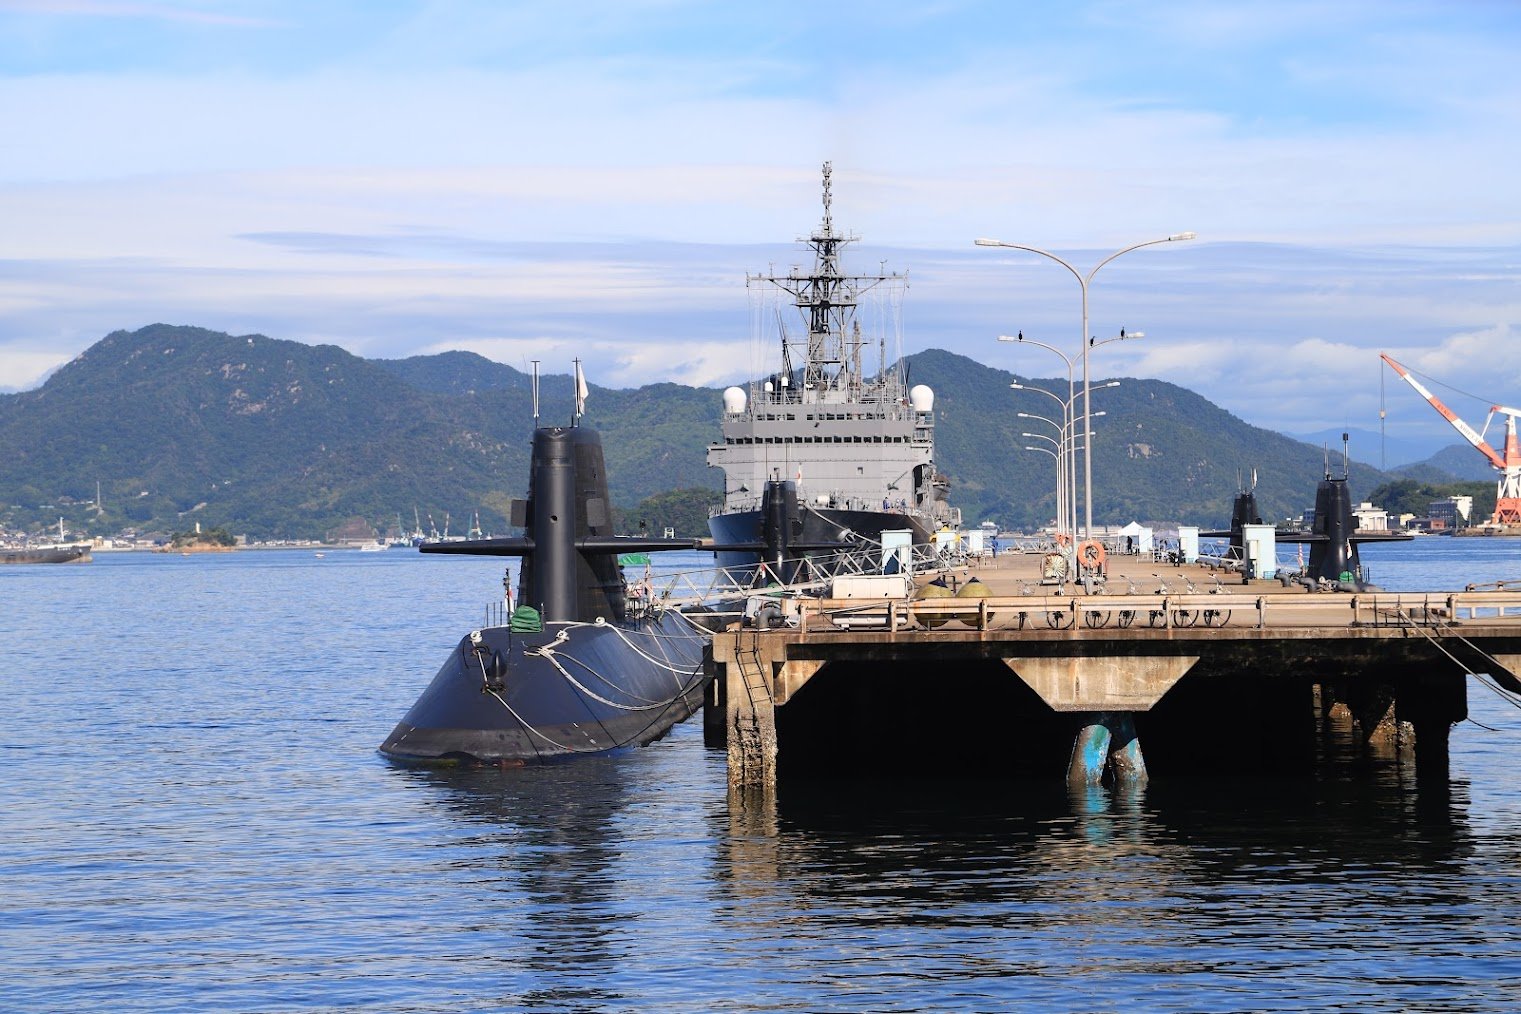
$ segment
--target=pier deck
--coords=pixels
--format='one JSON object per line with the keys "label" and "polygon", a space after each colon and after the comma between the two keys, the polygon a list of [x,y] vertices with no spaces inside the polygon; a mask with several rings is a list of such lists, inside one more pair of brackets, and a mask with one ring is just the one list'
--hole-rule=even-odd
{"label": "pier deck", "polygon": [[[958,591],[974,578],[986,589],[981,597],[934,598],[910,597],[789,600],[783,604],[788,623],[772,629],[738,625],[713,637],[709,662],[714,675],[704,719],[709,743],[727,744],[732,787],[771,789],[782,770],[828,770],[870,755],[876,764],[921,765],[953,755],[984,771],[1062,775],[1075,782],[1145,781],[1149,769],[1187,772],[1224,763],[1252,770],[1313,766],[1320,732],[1332,721],[1351,721],[1368,751],[1408,755],[1422,775],[1445,774],[1448,730],[1466,716],[1466,684],[1472,674],[1485,674],[1513,693],[1521,690],[1521,593],[1497,591],[1396,593],[1310,592],[1300,586],[1136,557],[1110,557],[1103,591],[1040,584],[1042,556],[1006,553],[945,574]],[[955,731],[928,736],[914,719],[933,716],[932,726]]]}

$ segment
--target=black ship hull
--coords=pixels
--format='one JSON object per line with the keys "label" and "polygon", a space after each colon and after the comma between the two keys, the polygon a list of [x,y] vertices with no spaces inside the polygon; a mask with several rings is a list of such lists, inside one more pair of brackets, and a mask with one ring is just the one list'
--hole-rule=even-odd
{"label": "black ship hull", "polygon": [[703,703],[703,653],[706,636],[678,614],[669,612],[654,617],[620,623],[552,622],[529,634],[502,627],[485,628],[462,639],[426,690],[379,748],[386,757],[406,763],[523,765],[602,753],[654,742],[692,714]]}
{"label": "black ship hull", "polygon": [[[863,542],[880,544],[883,531],[910,530],[913,545],[927,545],[933,542],[933,532],[927,517],[899,512],[829,508],[805,508],[800,516],[801,531],[791,536],[790,542],[814,547],[838,542],[841,551],[861,549]],[[764,542],[764,512],[760,510],[724,512],[709,517],[709,527],[715,543],[732,545]],[[718,566],[725,568],[753,567],[762,559],[759,552],[720,552],[716,554]],[[801,556],[826,557],[832,551],[813,548],[797,554]]]}
{"label": "black ship hull", "polygon": [[91,562],[91,552],[89,546],[81,545],[72,546],[54,546],[29,549],[0,549],[0,564],[59,563]]}

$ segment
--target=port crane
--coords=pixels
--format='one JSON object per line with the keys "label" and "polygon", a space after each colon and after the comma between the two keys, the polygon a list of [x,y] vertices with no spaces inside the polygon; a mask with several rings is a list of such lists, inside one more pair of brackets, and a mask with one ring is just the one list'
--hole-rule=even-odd
{"label": "port crane", "polygon": [[1386,354],[1381,354],[1381,359],[1430,403],[1471,444],[1487,458],[1491,466],[1500,473],[1497,489],[1496,508],[1490,523],[1497,525],[1521,525],[1521,447],[1518,443],[1516,418],[1521,415],[1521,409],[1492,404],[1484,425],[1485,432],[1496,413],[1506,416],[1504,450],[1502,454],[1485,441],[1480,433],[1475,431],[1410,374],[1407,369]]}

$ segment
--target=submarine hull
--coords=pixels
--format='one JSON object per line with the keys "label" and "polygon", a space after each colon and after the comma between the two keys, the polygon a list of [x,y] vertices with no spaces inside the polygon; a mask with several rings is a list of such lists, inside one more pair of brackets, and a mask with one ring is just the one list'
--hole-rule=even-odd
{"label": "submarine hull", "polygon": [[379,748],[384,756],[402,763],[515,765],[548,762],[649,744],[662,737],[701,706],[706,678],[702,669],[706,635],[674,612],[626,622],[548,622],[543,630],[526,633],[503,626],[486,628],[463,637],[421,696]]}

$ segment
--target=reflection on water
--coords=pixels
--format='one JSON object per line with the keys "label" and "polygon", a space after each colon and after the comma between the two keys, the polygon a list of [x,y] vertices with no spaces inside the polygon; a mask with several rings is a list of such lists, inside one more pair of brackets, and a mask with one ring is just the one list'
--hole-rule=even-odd
{"label": "reflection on water", "polygon": [[[1328,738],[1327,763],[1314,778],[1156,778],[1144,793],[1069,792],[1057,781],[878,780],[790,783],[768,804],[727,799],[724,754],[706,749],[695,721],[648,749],[540,769],[432,771],[390,767],[374,750],[501,582],[498,562],[358,553],[110,560],[61,573],[0,573],[0,631],[10,720],[0,729],[7,918],[0,921],[0,971],[12,1009],[413,1011],[1078,1010],[1495,1010],[1521,994],[1521,782],[1521,714],[1477,687],[1469,697],[1479,722],[1454,731],[1451,782],[1419,782],[1398,755],[1370,760]],[[1464,576],[1511,568],[1492,544],[1463,559]],[[1421,568],[1454,563],[1450,539],[1411,558]]]}
{"label": "reflection on water", "polygon": [[[1518,913],[1518,888],[1511,873],[1480,860],[1466,821],[1467,791],[1462,783],[1429,790],[1395,778],[1360,781],[1338,778],[1297,782],[1243,779],[1178,781],[1124,794],[1096,788],[1067,792],[1043,783],[985,786],[968,793],[939,784],[821,783],[782,790],[774,813],[742,811],[724,825],[718,872],[732,903],[723,910],[719,948],[732,956],[780,935],[807,938],[808,964],[825,984],[875,1010],[1040,1000],[1065,1006],[1149,1006],[1175,994],[1181,1007],[1257,1006],[1237,997],[1262,996],[1261,977],[1278,981],[1269,992],[1291,1003],[1314,1004],[1342,998],[1352,981],[1366,979],[1368,1005],[1397,1010],[1412,997],[1478,999],[1463,976],[1434,976],[1413,993],[1373,989],[1381,974],[1393,984],[1423,977],[1411,968],[1472,952],[1508,953],[1521,936],[1506,920]],[[874,967],[902,969],[867,988],[859,979],[860,961],[869,955]],[[1490,855],[1521,843],[1514,832],[1489,846]]]}
{"label": "reflection on water", "polygon": [[[448,864],[460,872],[462,887],[492,899],[503,913],[512,912],[513,943],[505,952],[485,948],[479,962],[502,977],[502,987],[495,1000],[507,1007],[517,1002],[531,1009],[595,1009],[622,999],[608,984],[627,959],[633,936],[628,931],[635,915],[620,898],[614,822],[626,801],[616,762],[591,757],[583,762],[526,770],[506,779],[494,770],[422,770],[397,773],[432,792],[437,806],[455,817],[464,832],[447,844]],[[476,928],[494,936],[488,921]]]}

